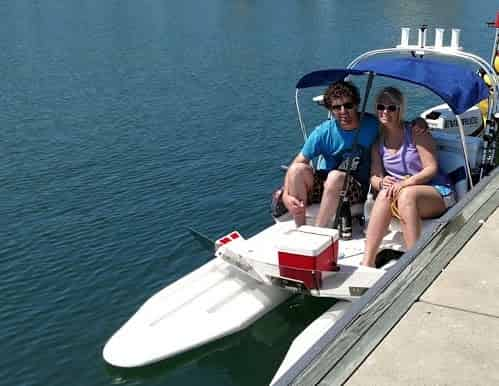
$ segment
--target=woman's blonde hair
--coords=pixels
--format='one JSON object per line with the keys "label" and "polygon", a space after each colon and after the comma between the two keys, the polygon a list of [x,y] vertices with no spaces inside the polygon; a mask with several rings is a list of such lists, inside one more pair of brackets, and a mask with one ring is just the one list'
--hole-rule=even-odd
{"label": "woman's blonde hair", "polygon": [[376,101],[376,105],[380,103],[382,99],[383,100],[387,99],[394,104],[399,105],[399,119],[402,124],[404,122],[404,118],[406,106],[406,101],[404,96],[400,90],[394,87],[385,87],[377,94]]}

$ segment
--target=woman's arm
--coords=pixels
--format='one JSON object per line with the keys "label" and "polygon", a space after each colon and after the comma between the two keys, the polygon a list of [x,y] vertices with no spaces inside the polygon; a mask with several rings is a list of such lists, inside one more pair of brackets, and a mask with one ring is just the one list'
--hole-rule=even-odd
{"label": "woman's arm", "polygon": [[414,137],[414,142],[421,160],[422,166],[422,170],[418,173],[402,181],[402,186],[419,185],[424,184],[431,180],[438,172],[438,165],[436,153],[436,145],[431,135],[419,135]]}

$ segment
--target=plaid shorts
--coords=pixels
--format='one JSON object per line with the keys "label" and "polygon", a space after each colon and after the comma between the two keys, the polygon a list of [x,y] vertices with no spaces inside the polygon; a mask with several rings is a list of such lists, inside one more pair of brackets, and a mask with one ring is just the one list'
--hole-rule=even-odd
{"label": "plaid shorts", "polygon": [[[309,204],[314,203],[320,203],[324,189],[324,183],[328,175],[327,171],[319,170],[314,172],[314,177],[312,190],[309,193],[307,199]],[[348,197],[351,204],[361,203],[365,201],[367,192],[363,187],[361,183],[351,176],[351,180],[349,186]],[[282,200],[283,187],[281,187],[272,193],[271,212],[274,217],[279,217],[288,211]]]}

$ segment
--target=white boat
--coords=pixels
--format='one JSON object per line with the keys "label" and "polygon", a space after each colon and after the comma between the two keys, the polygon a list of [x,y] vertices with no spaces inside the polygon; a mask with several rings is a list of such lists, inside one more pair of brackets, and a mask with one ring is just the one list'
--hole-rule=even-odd
{"label": "white boat", "polygon": [[[343,243],[344,251],[339,261],[340,271],[323,273],[321,288],[304,289],[299,281],[289,280],[280,276],[275,242],[288,231],[295,228],[293,221],[285,221],[273,225],[247,240],[242,238],[218,249],[214,259],[160,291],[145,302],[141,307],[111,338],[104,347],[103,354],[105,361],[117,367],[135,367],[147,365],[168,358],[245,328],[301,289],[315,296],[332,297],[351,301],[360,296],[363,291],[379,279],[385,271],[377,269],[359,266],[363,240],[360,234],[350,241]],[[248,268],[258,273],[247,273]]]}
{"label": "white boat", "polygon": [[130,320],[118,331],[114,335],[105,346],[103,352],[104,359],[110,364],[121,367],[134,367],[147,365],[176,355],[245,328],[285,300],[291,295],[288,291],[260,283],[219,258],[215,258],[201,267],[165,288],[146,301]]}
{"label": "white boat", "polygon": [[[363,227],[357,223],[351,240],[339,240],[336,230],[305,225],[297,229],[289,215],[284,215],[273,225],[246,239],[237,232],[232,232],[218,240],[214,259],[155,294],[109,339],[103,350],[104,360],[113,366],[126,367],[144,366],[168,358],[245,328],[297,292],[309,295],[334,298],[340,301],[310,325],[294,342],[274,380],[278,381],[279,377],[332,326],[349,306],[382,277],[393,262],[378,269],[360,266],[364,245]],[[418,45],[409,45],[409,31],[403,28],[401,42],[397,47],[367,52],[355,59],[345,69],[316,71],[302,77],[297,84],[296,101],[303,137],[307,137],[300,110],[299,95],[302,88],[326,86],[334,81],[355,76],[368,78],[364,100],[366,102],[372,79],[377,76],[393,78],[424,87],[440,96],[447,106],[438,106],[438,112],[448,119],[455,119],[458,130],[446,131],[444,127],[438,127],[438,116],[426,110],[422,115],[424,119],[437,121],[432,127],[439,150],[440,165],[448,172],[457,176],[458,197],[463,196],[470,187],[495,167],[495,133],[499,118],[496,114],[499,91],[499,80],[495,69],[483,59],[461,50],[457,31],[453,31],[451,45],[445,46],[442,40],[443,32],[436,32],[435,45],[426,45],[426,26],[419,29]],[[488,99],[487,110],[482,120],[475,120],[477,125],[485,124],[482,129],[466,127],[467,134],[480,132],[481,138],[467,136],[461,117],[476,113],[476,105]],[[394,225],[384,239],[380,250],[404,251],[400,230]],[[317,210],[317,204],[307,208],[307,224],[313,224]],[[494,63],[499,43],[499,22],[497,22],[492,61]],[[488,78],[488,86],[477,71]],[[432,230],[432,220],[424,225]],[[313,267],[306,266],[311,260]]]}

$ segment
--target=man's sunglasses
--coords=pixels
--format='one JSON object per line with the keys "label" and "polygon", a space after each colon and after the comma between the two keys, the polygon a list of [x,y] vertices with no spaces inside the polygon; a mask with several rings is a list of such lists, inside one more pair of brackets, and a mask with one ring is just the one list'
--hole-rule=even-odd
{"label": "man's sunglasses", "polygon": [[331,108],[334,111],[340,111],[343,106],[346,110],[351,110],[355,106],[354,103],[350,102],[347,102],[347,103],[335,105],[332,105]]}
{"label": "man's sunglasses", "polygon": [[399,108],[399,106],[394,104],[391,105],[377,104],[376,109],[379,111],[385,111],[394,112],[398,110]]}

